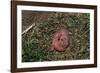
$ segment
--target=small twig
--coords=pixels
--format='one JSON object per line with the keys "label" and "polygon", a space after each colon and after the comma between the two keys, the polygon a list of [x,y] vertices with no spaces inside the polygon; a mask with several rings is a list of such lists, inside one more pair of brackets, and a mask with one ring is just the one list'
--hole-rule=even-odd
{"label": "small twig", "polygon": [[33,27],[35,26],[35,23],[32,24],[32,25],[27,28],[27,29],[22,32],[22,34],[26,33],[27,32]]}

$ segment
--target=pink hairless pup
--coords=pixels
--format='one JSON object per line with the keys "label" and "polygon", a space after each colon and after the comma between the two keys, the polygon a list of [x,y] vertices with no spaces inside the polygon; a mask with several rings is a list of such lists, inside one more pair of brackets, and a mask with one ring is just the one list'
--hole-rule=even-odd
{"label": "pink hairless pup", "polygon": [[65,50],[65,47],[66,49],[69,45],[69,32],[67,30],[63,29],[62,29],[58,31],[53,34],[52,42],[52,46],[51,50],[55,50],[54,49],[60,52]]}

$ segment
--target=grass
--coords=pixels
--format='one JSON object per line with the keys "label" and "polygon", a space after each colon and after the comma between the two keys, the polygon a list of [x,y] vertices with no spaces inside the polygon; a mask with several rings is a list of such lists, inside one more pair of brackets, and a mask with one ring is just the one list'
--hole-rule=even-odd
{"label": "grass", "polygon": [[[90,15],[87,13],[68,13],[52,12],[41,12],[23,11],[22,14],[22,30],[26,29],[30,24],[34,23],[36,24],[31,30],[26,33],[22,35],[22,62],[33,62],[46,61],[50,61],[67,60],[74,60],[89,59],[90,57],[89,53],[90,51],[89,47],[90,45],[89,39],[90,29],[89,30],[90,26],[89,27],[90,23]],[[70,40],[70,44],[68,48],[63,52],[59,52],[54,50],[55,51],[50,51],[51,45],[51,40],[53,33],[59,30],[60,29],[65,29],[69,31]]]}

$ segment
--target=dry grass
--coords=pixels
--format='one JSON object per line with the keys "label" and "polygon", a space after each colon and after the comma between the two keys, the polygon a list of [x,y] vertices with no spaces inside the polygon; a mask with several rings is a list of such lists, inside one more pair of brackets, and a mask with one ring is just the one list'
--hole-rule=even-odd
{"label": "dry grass", "polygon": [[[90,46],[89,37],[90,32],[89,31],[90,24],[89,23],[90,17],[88,13],[68,13],[52,12],[37,12],[27,11],[23,11],[22,16],[22,30],[24,30],[28,27],[33,23],[37,24],[31,29],[31,30],[26,33],[22,35],[22,61],[25,62],[32,62],[45,61],[49,61],[66,60],[72,60],[85,59],[89,59],[90,55],[89,54],[89,50]],[[59,29],[63,29],[63,28],[69,31],[70,40],[70,44],[68,48],[63,52],[59,52],[54,50],[55,51],[50,51],[51,45],[51,40],[53,33],[59,30]]]}

